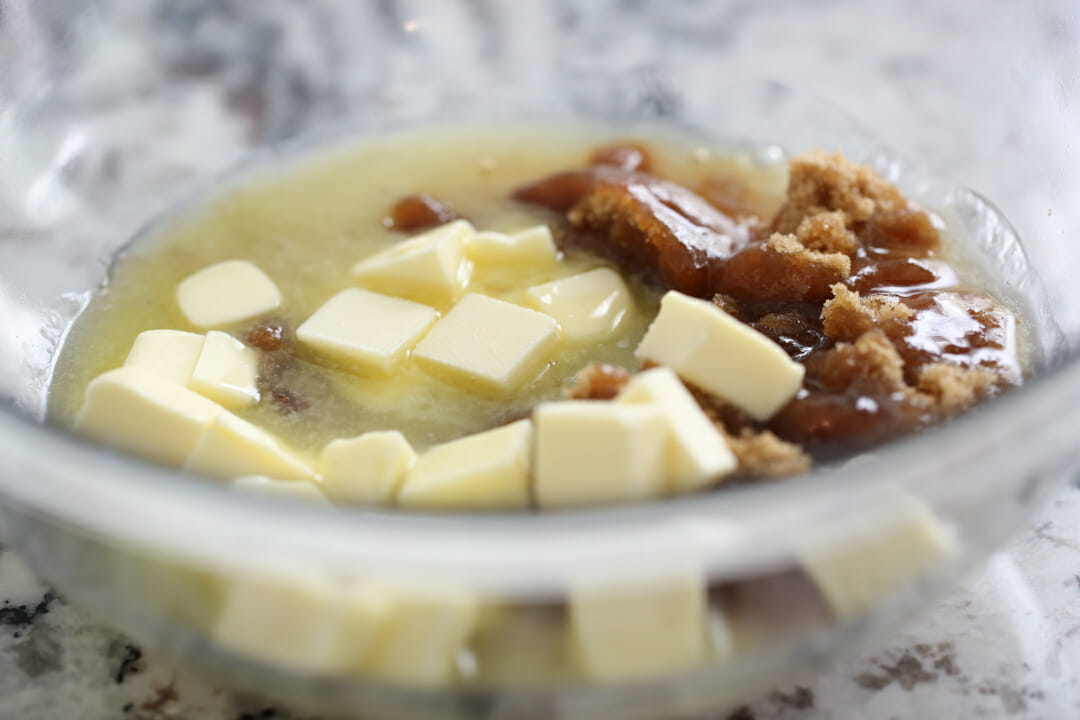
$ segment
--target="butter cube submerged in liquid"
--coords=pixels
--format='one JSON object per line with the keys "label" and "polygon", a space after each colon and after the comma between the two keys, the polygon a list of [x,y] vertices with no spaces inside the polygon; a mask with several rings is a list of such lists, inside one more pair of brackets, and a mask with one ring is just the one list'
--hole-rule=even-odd
{"label": "butter cube submerged in liquid", "polygon": [[364,370],[387,373],[397,370],[406,356],[436,320],[438,313],[431,307],[410,301],[357,288],[351,288],[342,291],[329,300],[297,329],[297,339],[332,360]]}
{"label": "butter cube submerged in liquid", "polygon": [[191,374],[190,387],[222,405],[233,409],[254,404],[259,400],[259,392],[257,388],[258,358],[254,350],[245,346],[242,342],[222,332],[210,331],[206,336],[201,352]]}
{"label": "butter cube submerged in liquid", "polygon": [[196,365],[203,350],[205,339],[204,335],[184,331],[160,329],[141,332],[136,338],[124,363],[124,367],[136,367],[155,374],[175,384],[185,386],[189,384]]}
{"label": "butter cube submerged in liquid", "polygon": [[440,305],[450,302],[461,296],[469,282],[471,266],[465,255],[464,242],[474,229],[467,221],[457,220],[438,227],[419,236],[398,243],[385,250],[359,262],[352,269],[352,277],[365,287],[383,293],[400,296],[431,304]]}
{"label": "butter cube submerged in liquid", "polygon": [[136,455],[174,467],[180,466],[187,458],[211,423],[223,410],[220,406],[193,391],[137,367],[126,367],[105,373],[91,381],[86,391],[85,401],[75,420],[75,429],[92,439],[123,449]]}
{"label": "butter cube submerged in liquid", "polygon": [[191,324],[203,328],[218,327],[250,319],[277,309],[282,301],[281,293],[271,279],[253,263],[245,260],[230,260],[207,267],[188,277],[177,287],[176,298],[180,311]]}
{"label": "butter cube submerged in liquid", "polygon": [[471,293],[457,303],[431,330],[416,347],[413,354],[425,369],[456,382],[488,391],[506,392],[535,377],[548,361],[551,353],[559,341],[559,326],[548,316],[498,299]]}
{"label": "butter cube submerged in liquid", "polygon": [[576,342],[598,342],[606,340],[616,334],[622,325],[628,313],[633,312],[633,302],[626,284],[618,274],[609,268],[599,268],[594,270],[529,288],[527,293],[534,308],[551,316],[559,323],[565,337]]}
{"label": "butter cube submerged in liquid", "polygon": [[404,507],[440,509],[525,509],[530,503],[529,471],[533,432],[530,420],[520,420],[504,427],[472,435],[434,447],[423,455],[407,475],[398,496],[398,503]]}
{"label": "butter cube submerged in liquid", "polygon": [[336,500],[348,502],[380,504],[393,502],[406,473],[416,463],[417,455],[405,437],[399,430],[369,432],[353,438],[343,438],[332,441],[322,451],[319,461],[324,489],[328,495]]}

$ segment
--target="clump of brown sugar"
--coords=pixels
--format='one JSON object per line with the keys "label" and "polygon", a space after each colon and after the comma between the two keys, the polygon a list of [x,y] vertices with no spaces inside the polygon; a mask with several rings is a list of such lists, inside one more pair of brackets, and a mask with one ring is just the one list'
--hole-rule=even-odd
{"label": "clump of brown sugar", "polygon": [[1002,383],[1001,377],[992,371],[982,368],[967,368],[941,363],[935,363],[922,367],[916,389],[919,394],[930,399],[942,415],[953,415],[969,408],[998,389]]}
{"label": "clump of brown sugar", "polygon": [[810,456],[798,445],[781,439],[769,430],[756,431],[746,427],[734,435],[720,426],[721,431],[738,462],[737,474],[744,477],[765,478],[775,478],[800,474],[808,471],[812,463]]}
{"label": "clump of brown sugar", "polygon": [[692,385],[687,385],[689,390],[705,413],[723,436],[738,462],[736,476],[744,478],[773,478],[798,474],[808,471],[812,464],[811,458],[799,445],[782,439],[770,430],[761,428],[745,413],[736,407],[713,396]]}
{"label": "clump of brown sugar", "polygon": [[847,228],[845,215],[841,212],[830,211],[804,217],[799,223],[795,231],[796,239],[809,250],[825,253],[840,253],[849,257],[854,256],[858,249],[858,240],[853,232]]}
{"label": "clump of brown sugar", "polygon": [[[908,431],[967,409],[980,400],[998,391],[1004,382],[1001,372],[978,366],[964,366],[941,361],[926,363],[921,355],[913,355],[909,350],[909,338],[913,332],[911,324],[916,312],[897,298],[885,296],[863,297],[839,284],[834,289],[834,298],[826,304],[822,314],[826,334],[836,343],[834,347],[816,357],[808,366],[808,375],[825,390],[867,400],[889,408],[895,426],[890,432]],[[835,428],[843,425],[839,422],[833,422]],[[849,412],[845,419],[853,417]]]}
{"label": "clump of brown sugar", "polygon": [[589,165],[603,165],[615,167],[629,171],[651,172],[653,164],[651,156],[647,148],[638,143],[626,142],[605,146],[597,149],[592,152],[589,159]]}
{"label": "clump of brown sugar", "polygon": [[278,320],[268,320],[257,324],[250,329],[246,336],[247,344],[266,352],[272,352],[282,349],[286,344],[288,340],[284,323]]}
{"label": "clump of brown sugar", "polygon": [[388,229],[406,232],[410,232],[432,228],[449,222],[459,217],[452,207],[426,194],[418,194],[405,196],[396,201],[383,223]]}
{"label": "clump of brown sugar", "polygon": [[785,201],[773,222],[773,230],[783,233],[795,233],[804,218],[831,212],[839,212],[847,228],[868,220],[876,213],[902,210],[908,207],[908,203],[897,188],[883,178],[869,166],[853,163],[838,153],[829,155],[821,151],[813,151],[792,159],[789,164],[789,183]]}
{"label": "clump of brown sugar", "polygon": [[836,341],[853,341],[872,330],[881,329],[889,338],[898,338],[910,332],[909,325],[916,312],[894,296],[882,295],[869,295],[865,297],[839,283],[831,287],[833,297],[824,304],[821,314],[825,335]]}
{"label": "clump of brown sugar", "polygon": [[728,259],[750,240],[749,229],[739,225],[695,194],[675,184],[636,173],[618,179],[610,174],[605,179],[597,181],[589,192],[567,215],[570,224],[581,233],[579,243],[640,274],[653,275],[664,285],[695,296],[709,296],[709,270],[716,262]]}
{"label": "clump of brown sugar", "polygon": [[630,379],[631,373],[622,367],[604,363],[594,363],[585,367],[576,374],[571,385],[565,390],[564,395],[569,399],[609,400],[614,398]]}
{"label": "clump of brown sugar", "polygon": [[852,343],[842,342],[819,357],[815,367],[817,377],[824,387],[833,390],[850,389],[869,395],[886,395],[907,389],[904,383],[904,363],[895,347],[881,330],[873,329],[862,334]]}
{"label": "clump of brown sugar", "polygon": [[847,255],[837,252],[821,252],[808,249],[795,236],[775,233],[765,243],[750,246],[732,257],[718,269],[713,287],[719,292],[743,300],[759,302],[823,302],[830,296],[830,286],[850,276],[851,260]]}
{"label": "clump of brown sugar", "polygon": [[[559,173],[517,190],[515,198],[566,214],[559,228],[565,243],[597,252],[627,271],[665,288],[712,299],[719,308],[766,336],[806,368],[802,389],[768,421],[756,422],[725,401],[689,388],[738,458],[740,477],[770,477],[805,472],[813,459],[835,458],[948,418],[1022,378],[1013,340],[1015,317],[990,296],[947,288],[955,275],[935,255],[941,239],[933,217],[911,203],[874,169],[819,151],[791,159],[786,197],[772,221],[743,217],[723,205],[663,178],[644,172],[634,146],[604,148],[592,159],[602,165]],[[582,371],[567,394],[576,398],[611,399],[629,378],[624,370],[593,366]]]}

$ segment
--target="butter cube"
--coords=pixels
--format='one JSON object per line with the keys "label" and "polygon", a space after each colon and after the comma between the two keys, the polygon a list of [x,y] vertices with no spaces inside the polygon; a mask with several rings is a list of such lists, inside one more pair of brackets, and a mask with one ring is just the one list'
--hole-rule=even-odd
{"label": "butter cube", "polygon": [[562,401],[540,404],[534,412],[536,426],[535,491],[540,507],[558,507],[649,499],[661,495],[666,488],[665,453],[668,430],[663,411],[651,405],[625,404],[595,401]]}
{"label": "butter cube", "polygon": [[189,384],[190,388],[230,409],[254,405],[259,399],[259,392],[256,385],[258,376],[258,356],[255,350],[246,346],[239,340],[223,332],[209,331],[206,336],[202,351],[192,372]]}
{"label": "butter cube", "polygon": [[252,574],[230,581],[222,610],[210,634],[223,646],[263,661],[303,672],[343,675],[360,671],[370,658],[385,632],[391,609],[390,599],[383,593],[361,586],[334,583],[316,576],[297,576],[291,577]]}
{"label": "butter cube", "polygon": [[708,621],[705,585],[700,576],[695,575],[649,585],[617,587],[580,586],[571,590],[569,604],[571,636],[575,658],[587,677],[602,681],[626,681],[674,673],[702,662],[707,654]]}
{"label": "butter cube", "polygon": [[479,613],[477,601],[465,590],[449,587],[424,587],[426,588],[391,589],[392,607],[381,642],[367,666],[372,675],[395,683],[431,687],[447,686],[454,679],[456,657],[465,646],[476,625]]}
{"label": "butter cube", "polygon": [[853,504],[855,512],[836,517],[814,537],[801,540],[799,552],[807,572],[817,585],[831,608],[840,617],[855,615],[868,610],[873,604],[959,553],[955,536],[923,501],[896,486],[886,485],[872,490],[871,498]]}
{"label": "butter cube", "polygon": [[413,302],[356,288],[349,288],[332,297],[298,328],[297,337],[299,341],[336,360],[364,370],[389,373],[404,361],[407,354],[437,319],[438,313],[431,307]]}
{"label": "butter cube", "polygon": [[212,327],[225,325],[256,317],[276,309],[280,306],[282,298],[278,288],[266,274],[251,262],[240,260],[232,260],[215,264],[197,272],[183,280],[177,288],[176,297],[181,312],[190,323],[198,327]]}
{"label": "butter cube", "polygon": [[466,251],[474,263],[494,266],[516,264],[540,265],[554,263],[559,257],[550,229],[545,225],[538,225],[510,234],[488,231],[475,232],[466,239]]}
{"label": "butter cube", "polygon": [[166,329],[143,331],[136,338],[123,367],[136,367],[153,373],[180,386],[187,386],[203,348],[205,338],[202,334]]}
{"label": "butter cube", "polygon": [[533,431],[530,420],[521,420],[499,428],[475,434],[434,447],[426,452],[407,475],[398,495],[398,504],[407,507],[434,509],[507,509],[526,508],[529,503],[528,473]]}
{"label": "butter cube", "polygon": [[652,404],[663,412],[667,427],[666,470],[672,492],[688,492],[700,489],[714,483],[737,467],[737,460],[729,448],[726,441],[673,371],[663,366],[634,375],[618,395],[617,402]]}
{"label": "butter cube", "polygon": [[315,483],[301,480],[278,480],[258,475],[246,475],[235,478],[230,484],[233,488],[246,492],[260,493],[279,497],[283,499],[289,499],[329,506],[330,502]]}
{"label": "butter cube", "polygon": [[184,465],[187,470],[218,478],[233,478],[246,475],[262,475],[282,480],[314,480],[316,476],[312,469],[279,443],[276,439],[264,430],[226,411],[217,415],[190,452]]}
{"label": "butter cube", "polygon": [[469,294],[454,306],[446,316],[439,320],[414,350],[413,357],[427,370],[487,391],[507,392],[535,377],[549,359],[559,340],[559,328],[555,321],[543,314],[503,301],[477,294]]}
{"label": "butter cube", "polygon": [[676,291],[669,291],[662,298],[660,311],[636,351],[637,358],[670,367],[681,377],[708,392],[737,406],[759,421],[767,420],[800,389],[804,372],[803,366],[792,360],[776,343],[732,317],[711,302],[689,297]]}
{"label": "butter cube", "polygon": [[372,431],[353,438],[335,440],[326,445],[320,456],[319,463],[323,477],[323,490],[334,500],[350,503],[374,504],[392,502],[407,471],[416,463],[416,454],[402,433],[398,431]]}
{"label": "butter cube", "polygon": [[359,262],[351,269],[352,276],[362,285],[373,290],[440,305],[458,298],[464,291],[470,279],[472,268],[465,256],[464,245],[466,238],[474,232],[471,224],[464,220],[456,220],[404,241]]}
{"label": "butter cube", "polygon": [[74,426],[77,431],[92,439],[167,465],[180,466],[216,417],[224,411],[219,405],[186,388],[182,387],[138,367],[125,367],[104,373],[90,382],[86,391],[84,403],[75,419]]}
{"label": "butter cube", "polygon": [[599,342],[614,336],[633,310],[633,301],[629,291],[619,274],[608,268],[599,268],[569,277],[529,288],[527,294],[534,308],[554,318],[559,324],[565,337],[575,342]]}

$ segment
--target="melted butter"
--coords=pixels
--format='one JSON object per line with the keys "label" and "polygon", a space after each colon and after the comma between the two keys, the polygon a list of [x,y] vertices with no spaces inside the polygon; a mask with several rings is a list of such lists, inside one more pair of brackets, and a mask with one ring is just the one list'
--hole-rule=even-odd
{"label": "melted butter", "polygon": [[[280,165],[222,189],[193,210],[169,219],[115,262],[108,287],[96,297],[72,329],[57,365],[48,408],[53,421],[70,426],[90,379],[122,364],[138,332],[156,328],[192,330],[176,307],[175,288],[182,279],[208,265],[233,258],[251,259],[275,281],[285,300],[277,315],[292,331],[331,296],[351,284],[348,271],[357,261],[406,237],[385,228],[383,221],[395,201],[406,194],[426,193],[449,205],[480,229],[512,231],[553,219],[548,213],[509,200],[512,188],[555,171],[584,165],[591,150],[612,136],[585,129],[503,127],[404,134],[326,152],[288,166]],[[563,385],[583,366],[598,361],[636,368],[633,351],[657,309],[657,293],[631,281],[635,309],[612,340],[587,346],[564,343],[539,376],[507,397],[490,397],[445,383],[408,362],[391,378],[371,378],[338,369],[294,342],[292,358],[278,370],[280,382],[300,401],[300,411],[285,413],[267,399],[241,414],[304,451],[315,452],[330,440],[376,429],[400,428],[418,449],[521,417],[538,402],[559,396]],[[658,171],[694,186],[714,176],[738,177],[759,207],[774,208],[787,180],[784,166],[760,168],[744,157],[712,153],[705,160],[686,145],[658,140],[650,144]],[[524,295],[526,288],[605,264],[590,256],[575,253],[553,268],[478,270],[469,289],[527,306]],[[251,323],[224,329],[243,339]]]}

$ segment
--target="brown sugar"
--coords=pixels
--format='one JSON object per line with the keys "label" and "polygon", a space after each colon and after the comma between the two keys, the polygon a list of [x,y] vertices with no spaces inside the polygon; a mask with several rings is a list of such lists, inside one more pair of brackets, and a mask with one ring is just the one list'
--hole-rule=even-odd
{"label": "brown sugar", "polygon": [[816,359],[815,368],[817,377],[822,386],[830,390],[851,389],[865,394],[882,396],[905,390],[903,361],[895,347],[881,330],[874,329],[863,334],[853,343],[840,343]]}
{"label": "brown sugar", "polygon": [[744,478],[774,478],[806,472],[812,464],[811,457],[798,445],[782,439],[769,430],[759,428],[747,414],[730,404],[724,402],[692,385],[687,385],[689,390],[705,413],[723,436],[738,462],[737,476]]}
{"label": "brown sugar", "polygon": [[752,327],[771,339],[786,351],[794,360],[804,360],[828,345],[829,340],[822,331],[819,314],[813,306],[796,305],[768,313],[749,323]]}
{"label": "brown sugar", "polygon": [[715,305],[729,314],[736,317],[740,316],[740,311],[738,303],[731,296],[721,293],[717,293],[713,295],[712,301]]}
{"label": "brown sugar", "polygon": [[812,462],[810,456],[798,445],[781,439],[769,430],[756,431],[746,427],[736,434],[730,433],[720,426],[729,446],[738,461],[737,475],[746,477],[775,478],[804,473],[810,469]]}
{"label": "brown sugar", "polygon": [[[703,409],[724,434],[739,460],[739,475],[769,477],[806,471],[812,459],[836,458],[947,418],[1022,380],[1015,341],[1015,317],[990,296],[955,290],[955,273],[936,254],[941,237],[932,217],[906,200],[898,189],[869,167],[852,163],[838,154],[810,153],[791,160],[786,199],[772,221],[742,215],[729,200],[739,195],[728,186],[718,193],[705,182],[698,193],[643,171],[632,145],[600,149],[592,158],[603,165],[553,175],[516,191],[515,198],[567,214],[560,228],[563,244],[593,251],[657,286],[711,299],[717,306],[770,339],[806,368],[802,389],[767,422],[756,422],[731,405],[690,388]],[[625,371],[592,366],[582,371],[568,392],[571,397],[612,398],[626,380]],[[758,234],[759,226],[772,230],[766,237]]]}
{"label": "brown sugar", "polygon": [[750,240],[750,232],[685,188],[641,174],[632,174],[620,181],[604,180],[595,183],[591,191],[567,214],[570,224],[582,234],[579,239],[580,244],[640,274],[653,276],[663,285],[694,296],[707,297],[711,295],[710,270],[716,263],[730,257]]}
{"label": "brown sugar", "polygon": [[873,262],[860,262],[860,267],[847,282],[852,289],[861,292],[868,292],[879,290],[886,292],[894,288],[904,288],[906,292],[917,291],[920,286],[928,289],[933,287],[938,283],[939,277],[935,270],[923,259],[907,257],[879,257]]}
{"label": "brown sugar", "polygon": [[737,222],[696,194],[677,184],[646,173],[602,163],[587,169],[558,173],[517,189],[512,195],[517,200],[567,214],[566,218],[571,229],[567,240],[614,262],[626,270],[670,288],[699,297],[710,297],[710,270],[750,242],[751,228]]}
{"label": "brown sugar", "polygon": [[770,219],[775,209],[775,201],[748,187],[736,174],[723,173],[710,176],[694,188],[699,195],[712,205],[739,222],[755,228]]}
{"label": "brown sugar", "polygon": [[898,190],[870,167],[853,163],[838,153],[829,155],[821,151],[815,151],[793,158],[789,165],[789,183],[785,201],[773,222],[774,231],[785,233],[794,233],[804,218],[826,212],[836,211],[841,213],[847,228],[866,221],[877,212],[907,209],[908,203]]}
{"label": "brown sugar", "polygon": [[609,400],[615,397],[631,377],[631,372],[621,367],[604,363],[595,363],[586,366],[575,375],[573,382],[565,391],[564,395],[569,399]]}
{"label": "brown sugar", "polygon": [[821,315],[824,333],[832,340],[852,342],[864,334],[879,327],[886,335],[893,338],[901,337],[910,331],[909,324],[915,316],[915,311],[900,301],[897,297],[885,295],[869,295],[865,297],[839,283],[832,286],[833,298],[825,303]]}
{"label": "brown sugar", "polygon": [[392,208],[389,216],[384,219],[383,223],[385,227],[394,230],[408,232],[431,228],[452,221],[458,217],[457,213],[449,206],[426,194],[404,196],[398,200]]}
{"label": "brown sugar", "polygon": [[247,334],[246,339],[247,344],[266,352],[271,352],[280,350],[287,344],[288,340],[286,328],[283,322],[278,320],[262,321],[252,327]]}
{"label": "brown sugar", "polygon": [[851,261],[846,255],[836,252],[820,252],[808,249],[793,236],[775,233],[764,243],[749,246],[718,268],[713,284],[713,290],[732,296],[736,299],[757,302],[823,302],[831,296],[830,287],[850,275]]}
{"label": "brown sugar", "polygon": [[927,251],[936,248],[939,243],[939,233],[928,215],[924,212],[910,208],[877,211],[869,219],[863,231],[863,235],[868,245],[875,247],[893,248],[914,251]]}
{"label": "brown sugar", "polygon": [[934,363],[921,368],[916,389],[919,393],[931,398],[938,412],[944,416],[949,416],[966,410],[982,399],[994,393],[1001,384],[1001,377],[984,368],[965,368],[943,363]]}
{"label": "brown sugar", "polygon": [[589,160],[589,165],[606,165],[629,171],[652,172],[652,162],[649,151],[639,143],[627,142],[600,147],[591,153]]}
{"label": "brown sugar", "polygon": [[795,231],[796,237],[801,244],[809,250],[827,253],[841,253],[850,257],[854,257],[858,249],[858,241],[854,233],[846,227],[844,213],[834,211],[821,213],[805,217],[801,220]]}

